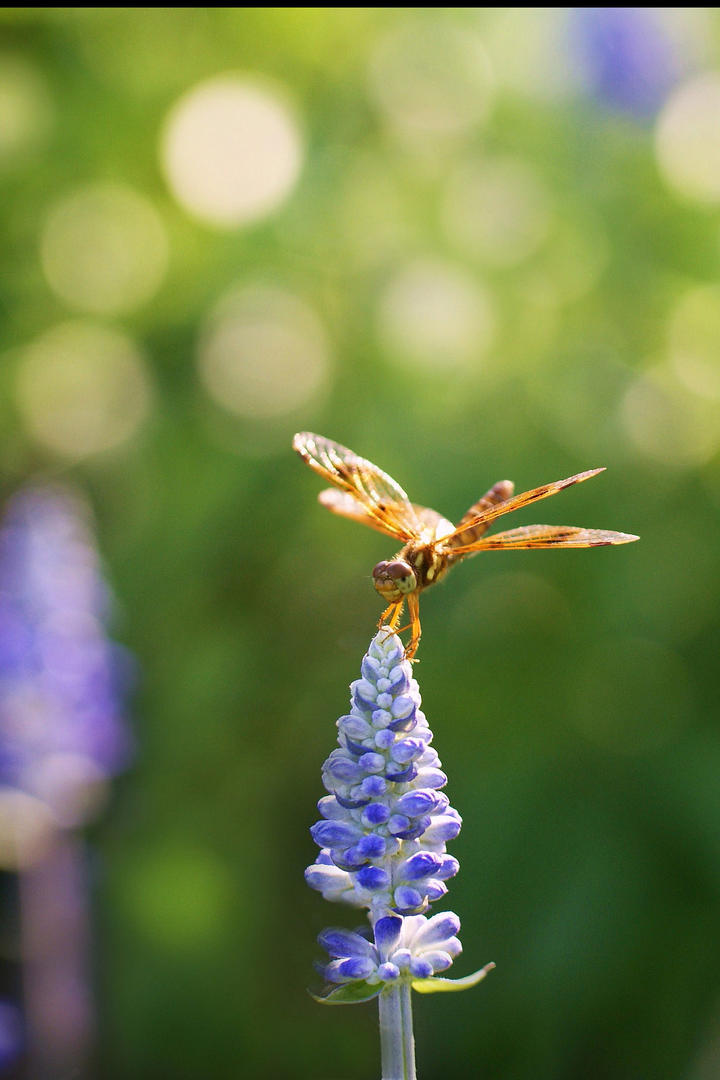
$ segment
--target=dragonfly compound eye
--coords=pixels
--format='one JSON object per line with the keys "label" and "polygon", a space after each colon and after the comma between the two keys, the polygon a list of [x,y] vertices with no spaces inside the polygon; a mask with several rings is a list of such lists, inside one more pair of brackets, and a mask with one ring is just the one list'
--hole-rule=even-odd
{"label": "dragonfly compound eye", "polygon": [[399,599],[417,588],[417,578],[410,564],[400,559],[380,562],[373,569],[374,584],[378,592],[389,600]]}

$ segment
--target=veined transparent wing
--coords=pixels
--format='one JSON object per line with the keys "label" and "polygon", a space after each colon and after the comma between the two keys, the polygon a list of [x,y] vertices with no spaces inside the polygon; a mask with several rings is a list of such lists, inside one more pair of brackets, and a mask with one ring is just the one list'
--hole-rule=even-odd
{"label": "veined transparent wing", "polygon": [[[385,534],[397,538],[397,532],[390,530],[383,521],[378,520],[370,514],[363,503],[349,493],[331,488],[319,492],[318,501],[333,513],[358,522]],[[432,544],[454,530],[454,525],[435,510],[411,503],[414,512],[420,524],[423,539]]]}
{"label": "veined transparent wing", "polygon": [[332,511],[370,525],[372,518],[373,527],[397,539],[405,541],[423,536],[423,523],[404,491],[398,483],[372,463],[345,447],[319,435],[307,432],[295,434],[292,447],[309,466],[326,480],[354,499],[363,508],[364,516],[358,516],[353,505],[347,502],[330,505],[323,494],[322,502]]}
{"label": "veined transparent wing", "polygon": [[443,547],[447,552],[460,553],[466,549],[471,551],[476,540],[476,530],[479,525],[488,525],[498,518],[532,503],[551,496],[575,484],[580,483],[602,472],[604,467],[583,472],[570,477],[523,492],[484,510],[473,519],[464,521],[449,535],[443,539]]}
{"label": "veined transparent wing", "polygon": [[469,554],[477,551],[490,550],[549,548],[557,547],[576,548],[624,544],[639,540],[638,536],[619,532],[566,526],[532,525],[484,537],[471,544],[454,548],[456,554]]}

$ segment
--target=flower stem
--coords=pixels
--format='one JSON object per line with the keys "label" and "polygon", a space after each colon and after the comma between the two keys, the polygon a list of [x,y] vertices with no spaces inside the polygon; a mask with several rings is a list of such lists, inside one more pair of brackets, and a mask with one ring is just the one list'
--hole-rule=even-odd
{"label": "flower stem", "polygon": [[382,1080],[416,1080],[414,1040],[412,1022],[411,987],[408,982],[402,981],[387,986],[379,996],[379,1009],[382,1075]]}

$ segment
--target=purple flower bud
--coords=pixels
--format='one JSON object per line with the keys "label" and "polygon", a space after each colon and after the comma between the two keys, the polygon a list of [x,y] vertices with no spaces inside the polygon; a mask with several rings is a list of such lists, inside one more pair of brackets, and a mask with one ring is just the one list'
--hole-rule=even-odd
{"label": "purple flower bud", "polygon": [[435,792],[430,790],[419,789],[404,793],[396,802],[395,807],[397,812],[404,814],[411,818],[432,812],[438,804],[438,797]]}
{"label": "purple flower bud", "polygon": [[418,782],[428,789],[439,789],[443,787],[447,784],[447,776],[441,770],[432,768],[422,768],[418,770]]}
{"label": "purple flower bud", "polygon": [[391,749],[394,745],[396,737],[395,733],[388,729],[382,729],[374,734],[374,742],[377,748],[383,752]]}
{"label": "purple flower bud", "polygon": [[352,957],[331,961],[323,970],[328,981],[335,983],[342,983],[367,978],[376,970],[376,963],[370,958],[363,958]]}
{"label": "purple flower bud", "polygon": [[[406,947],[396,949],[392,956],[392,962],[398,966],[401,970],[409,968],[413,955],[410,949]],[[407,919],[402,921],[406,923]]]}
{"label": "purple flower bud", "polygon": [[366,653],[361,665],[361,671],[363,679],[375,685],[376,685],[381,671],[381,666],[379,661]]}
{"label": "purple flower bud", "polygon": [[313,839],[319,847],[330,848],[342,846],[349,846],[358,840],[361,834],[357,826],[348,822],[324,820],[315,824],[310,830]]}
{"label": "purple flower bud", "polygon": [[459,869],[459,860],[446,853],[438,857],[440,864],[435,873],[437,877],[444,881],[450,879],[458,873]]}
{"label": "purple flower bud", "polygon": [[416,727],[417,721],[414,713],[407,717],[401,717],[393,720],[388,725],[389,729],[395,732],[404,732],[412,730]]}
{"label": "purple flower bud", "polygon": [[428,901],[432,903],[440,899],[447,894],[448,890],[444,882],[440,879],[436,877],[426,878],[424,882],[424,887]]}
{"label": "purple flower bud", "polygon": [[358,764],[366,773],[381,773],[385,768],[385,758],[381,753],[367,752],[361,756]]}
{"label": "purple flower bud", "polygon": [[365,838],[362,838],[359,844],[346,849],[342,849],[341,853],[337,853],[340,863],[344,869],[351,871],[357,870],[366,864],[368,860],[366,855],[362,851],[360,846]]}
{"label": "purple flower bud", "polygon": [[394,892],[393,896],[395,905],[398,911],[402,913],[408,913],[416,911],[423,907],[424,903],[424,894],[409,886],[399,886]]}
{"label": "purple flower bud", "polygon": [[439,768],[441,764],[437,753],[433,747],[426,745],[424,750],[417,762],[419,769],[432,768]]}
{"label": "purple flower bud", "polygon": [[391,815],[388,807],[381,803],[370,803],[363,811],[361,819],[363,824],[369,828],[385,824]]}
{"label": "purple flower bud", "polygon": [[385,853],[387,846],[387,842],[385,838],[373,833],[371,833],[361,838],[357,845],[357,850],[367,859],[377,859],[382,857]]}
{"label": "purple flower bud", "polygon": [[374,927],[374,933],[376,945],[382,955],[387,955],[396,947],[402,933],[403,921],[401,917],[397,915],[391,914],[378,919]]}
{"label": "purple flower bud", "polygon": [[341,740],[347,750],[357,758],[361,758],[364,754],[368,752],[368,747],[361,743],[349,737],[344,729],[341,734]]}
{"label": "purple flower bud", "polygon": [[348,758],[338,756],[334,760],[328,759],[327,766],[327,771],[334,780],[345,783],[359,782],[363,778],[364,772],[361,766]]}
{"label": "purple flower bud", "polygon": [[410,695],[401,695],[394,698],[392,703],[391,710],[394,719],[404,719],[412,715],[414,715],[417,707],[416,703]]}
{"label": "purple flower bud", "polygon": [[360,957],[372,957],[376,954],[373,945],[358,934],[344,929],[330,927],[324,930],[318,937],[319,944],[334,958],[355,956]]}
{"label": "purple flower bud", "polygon": [[419,947],[440,946],[449,938],[456,936],[460,929],[460,920],[454,912],[443,912],[432,917],[423,923],[413,939],[413,943]]}
{"label": "purple flower bud", "polygon": [[424,953],[421,960],[430,965],[432,975],[447,970],[452,964],[453,958],[448,952],[440,950]]}
{"label": "purple flower bud", "polygon": [[368,797],[356,798],[353,799],[342,796],[339,793],[334,796],[340,807],[349,810],[360,808],[366,805],[368,801]]}
{"label": "purple flower bud", "polygon": [[398,869],[399,875],[406,881],[418,881],[428,876],[435,874],[441,865],[441,858],[437,854],[427,851],[420,851],[408,858]]}
{"label": "purple flower bud", "polygon": [[361,785],[362,792],[369,798],[378,798],[383,796],[387,790],[387,784],[385,778],[374,775],[365,777]]}
{"label": "purple flower bud", "polygon": [[433,966],[427,959],[416,957],[411,960],[410,967],[411,974],[418,978],[429,978],[433,973]]}
{"label": "purple flower bud", "polygon": [[391,750],[391,758],[401,764],[406,764],[416,761],[425,750],[425,744],[420,738],[405,738],[395,743]]}
{"label": "purple flower bud", "polygon": [[388,829],[391,834],[396,835],[400,835],[410,827],[410,820],[407,816],[399,814],[393,814],[388,821]]}
{"label": "purple flower bud", "polygon": [[461,821],[457,818],[444,815],[432,817],[423,834],[423,841],[428,844],[443,844],[450,840],[454,839],[459,833],[461,828]]}
{"label": "purple flower bud", "polygon": [[391,667],[403,660],[404,665],[404,648],[400,639],[395,634],[389,634],[382,629],[375,637],[371,643],[370,652],[377,651],[382,652],[381,661],[386,667]]}
{"label": "purple flower bud", "polygon": [[346,816],[345,810],[339,803],[334,795],[327,795],[318,800],[317,806],[318,810],[324,818],[331,820],[345,820]]}
{"label": "purple flower bud", "polygon": [[417,771],[413,763],[403,767],[390,763],[387,768],[385,774],[387,780],[397,783],[408,783],[416,777]]}
{"label": "purple flower bud", "polygon": [[387,871],[379,867],[373,866],[367,866],[358,871],[356,876],[359,884],[362,888],[373,891],[387,889],[390,883],[390,877]]}
{"label": "purple flower bud", "polygon": [[411,678],[403,664],[399,664],[389,671],[388,678],[389,684],[393,691],[398,694],[403,694],[409,689]]}
{"label": "purple flower bud", "polygon": [[371,711],[375,708],[376,694],[375,687],[366,679],[362,679],[356,681],[351,684],[351,699],[354,706],[363,711]]}
{"label": "purple flower bud", "polygon": [[416,840],[422,835],[424,828],[420,821],[415,821],[407,828],[399,832],[393,833],[397,840],[406,841]]}
{"label": "purple flower bud", "polygon": [[327,899],[333,901],[347,902],[356,905],[360,903],[355,892],[353,881],[349,873],[337,867],[318,863],[307,868],[305,872],[305,880],[309,887],[321,893]]}
{"label": "purple flower bud", "polygon": [[339,719],[337,722],[338,729],[347,737],[355,740],[359,740],[371,737],[373,734],[373,728],[365,719],[357,714],[347,714]]}

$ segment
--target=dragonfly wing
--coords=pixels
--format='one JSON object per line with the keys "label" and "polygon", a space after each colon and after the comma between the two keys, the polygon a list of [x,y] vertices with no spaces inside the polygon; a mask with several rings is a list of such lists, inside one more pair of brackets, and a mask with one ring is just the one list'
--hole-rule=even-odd
{"label": "dragonfly wing", "polygon": [[531,525],[485,537],[472,544],[454,549],[457,554],[469,554],[476,551],[489,550],[548,548],[558,547],[575,548],[624,544],[638,540],[639,536],[617,532],[566,526]]}
{"label": "dragonfly wing", "polygon": [[458,523],[456,530],[450,530],[462,534],[464,543],[468,544],[481,537],[489,527],[490,523],[482,520],[474,524],[485,511],[506,501],[514,495],[514,484],[510,481],[505,480],[498,482],[490,489],[474,504],[468,510]]}
{"label": "dragonfly wing", "polygon": [[397,538],[397,532],[391,530],[380,520],[368,512],[363,503],[347,492],[329,488],[321,491],[318,496],[319,502],[329,510],[338,515],[358,522],[394,538]]}
{"label": "dragonfly wing", "polygon": [[476,540],[478,528],[483,525],[487,527],[499,517],[557,493],[572,485],[582,482],[602,472],[605,468],[600,468],[583,472],[562,480],[541,486],[519,494],[484,509],[474,518],[458,525],[454,532],[444,539],[443,546],[446,551],[459,553],[462,549],[471,548]]}
{"label": "dragonfly wing", "polygon": [[360,457],[351,450],[324,437],[309,432],[297,433],[293,440],[293,447],[302,459],[317,473],[361,504],[367,515],[382,526],[381,530],[396,538],[404,540],[420,538],[423,526],[403,489],[391,477],[369,461]]}
{"label": "dragonfly wing", "polygon": [[413,503],[413,509],[417,517],[423,526],[423,537],[427,542],[432,543],[442,539],[454,531],[455,527],[453,523],[431,508],[421,506]]}

